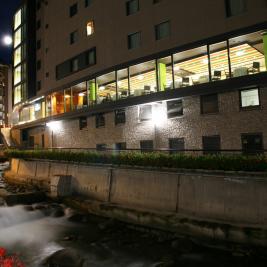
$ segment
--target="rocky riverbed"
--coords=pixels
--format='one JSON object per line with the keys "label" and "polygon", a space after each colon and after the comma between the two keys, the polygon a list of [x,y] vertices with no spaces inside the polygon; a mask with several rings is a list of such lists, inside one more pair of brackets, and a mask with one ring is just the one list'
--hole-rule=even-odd
{"label": "rocky riverbed", "polygon": [[[179,237],[170,233],[153,230],[123,223],[113,220],[77,212],[62,204],[49,201],[27,205],[17,205],[9,207],[0,199],[0,247],[4,247],[12,254],[17,254],[27,267],[96,267],[144,267],[203,266],[207,267],[212,266],[266,266],[267,261],[264,257],[264,250],[259,255],[257,251],[236,249],[229,247],[229,251],[224,251],[203,247],[185,237]],[[13,193],[24,193],[31,192],[35,189],[11,185],[0,179],[0,189]],[[2,169],[8,165],[1,165]]]}

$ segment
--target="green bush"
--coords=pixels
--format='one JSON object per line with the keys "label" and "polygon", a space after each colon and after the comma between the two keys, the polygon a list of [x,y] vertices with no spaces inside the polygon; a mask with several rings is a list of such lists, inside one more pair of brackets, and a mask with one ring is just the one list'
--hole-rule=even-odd
{"label": "green bush", "polygon": [[5,150],[5,156],[9,158],[36,159],[42,159],[62,161],[87,163],[96,164],[105,164],[122,165],[146,167],[186,169],[199,169],[214,170],[237,171],[248,171],[263,172],[267,171],[267,158],[263,155],[250,156],[240,155],[209,155],[197,156],[181,154],[173,154],[171,155],[163,153],[156,153],[154,152],[150,153],[130,152],[126,153],[110,154],[94,152],[79,152],[43,150]]}

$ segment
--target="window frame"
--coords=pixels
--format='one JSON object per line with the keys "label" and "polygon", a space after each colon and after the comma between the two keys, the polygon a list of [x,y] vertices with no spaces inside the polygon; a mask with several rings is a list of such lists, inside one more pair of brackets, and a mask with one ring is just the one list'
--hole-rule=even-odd
{"label": "window frame", "polygon": [[[139,0],[129,0],[125,2],[126,6],[126,16],[130,16],[135,14],[139,12],[140,10],[140,5]],[[136,1],[137,3],[137,9],[134,13],[130,13],[130,7],[131,3],[132,3]]]}
{"label": "window frame", "polygon": [[[203,154],[205,155],[216,154],[220,154],[221,152],[220,153],[221,149],[221,136],[218,134],[214,134],[216,135],[212,135],[202,136],[202,146]],[[204,139],[206,138],[218,138],[219,142],[219,150],[213,151],[205,150],[204,145]]]}
{"label": "window frame", "polygon": [[[178,99],[166,101],[167,115],[167,119],[173,119],[181,117],[184,115],[184,100],[181,98]],[[174,113],[175,112],[170,113],[172,112],[169,112],[168,107],[168,103],[173,102],[177,102],[180,101],[182,105],[182,114],[180,114],[176,116],[172,116],[170,117],[169,115]]]}
{"label": "window frame", "polygon": [[[210,94],[200,95],[200,111],[201,115],[214,115],[219,114],[220,110],[219,105],[219,93],[214,93]],[[213,112],[208,112],[208,113],[203,111],[203,98],[210,96],[213,96],[211,95],[215,95],[217,96],[216,100],[217,98],[217,110]]]}
{"label": "window frame", "polygon": [[[127,42],[128,50],[132,50],[137,49],[141,47],[141,31],[139,31],[132,33],[128,34],[127,38]],[[136,36],[134,35],[138,35],[139,37],[139,43],[138,43],[139,45],[134,47],[130,45],[131,43],[131,37]]]}
{"label": "window frame", "polygon": [[[99,113],[95,115],[95,126],[97,129],[100,128],[104,128],[106,123],[105,118],[105,114],[103,113]],[[101,117],[101,121],[100,119]]]}
{"label": "window frame", "polygon": [[[154,27],[155,29],[155,40],[158,41],[163,40],[169,38],[170,38],[171,34],[171,25],[170,20],[167,20],[155,25]],[[163,24],[168,24],[168,35],[166,36],[164,36],[160,38],[160,32],[159,30],[162,25],[165,25]]]}
{"label": "window frame", "polygon": [[[249,110],[260,109],[261,107],[261,97],[260,88],[258,87],[251,87],[253,88],[240,89],[239,92],[239,107],[241,111]],[[254,89],[257,89],[258,93],[258,97],[259,103],[258,105],[250,106],[243,107],[242,104],[242,91],[249,91]]]}
{"label": "window frame", "polygon": [[82,130],[87,128],[88,126],[88,124],[87,117],[83,116],[84,117],[79,117],[79,129]]}
{"label": "window frame", "polygon": [[77,2],[73,4],[69,7],[69,17],[71,18],[75,16],[78,12],[78,2]]}
{"label": "window frame", "polygon": [[[119,125],[125,124],[126,122],[126,110],[124,109],[118,109],[114,111],[114,122],[116,126]],[[118,120],[117,116],[118,116],[119,113],[121,113],[124,112],[124,120],[122,121]]]}

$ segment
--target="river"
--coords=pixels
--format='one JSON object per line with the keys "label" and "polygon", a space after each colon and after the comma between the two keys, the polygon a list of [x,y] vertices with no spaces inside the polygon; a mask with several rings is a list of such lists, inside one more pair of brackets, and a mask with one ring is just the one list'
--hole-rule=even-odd
{"label": "river", "polygon": [[[37,267],[42,266],[59,267],[146,267],[203,266],[207,267],[212,266],[220,267],[237,266],[267,266],[267,261],[252,251],[233,251],[229,246],[229,251],[224,251],[203,247],[188,239],[175,236],[170,233],[160,232],[86,214],[81,214],[59,203],[47,202],[32,205],[7,207],[8,206],[0,206],[0,247],[4,247],[10,253],[16,253],[27,267]],[[0,178],[0,188],[6,186]]]}

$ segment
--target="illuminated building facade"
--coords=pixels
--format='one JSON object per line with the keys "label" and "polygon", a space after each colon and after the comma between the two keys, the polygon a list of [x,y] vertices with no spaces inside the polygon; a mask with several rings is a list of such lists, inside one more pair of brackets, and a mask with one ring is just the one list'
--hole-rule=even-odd
{"label": "illuminated building facade", "polygon": [[21,145],[36,147],[49,147],[53,146],[103,149],[108,148],[123,149],[127,148],[146,149],[213,149],[262,150],[267,141],[267,120],[265,108],[267,104],[267,75],[266,71],[267,57],[267,6],[265,0],[220,0],[212,1],[140,0],[97,1],[81,0],[71,1],[67,0],[55,1],[35,1],[35,14],[24,19],[22,8],[14,16],[14,43],[16,42],[17,29],[22,29],[24,20],[35,27],[34,34],[26,31],[25,44],[34,42],[34,65],[26,53],[25,62],[35,66],[34,71],[25,68],[29,75],[26,79],[25,94],[22,88],[23,59],[23,47],[14,44],[14,85],[13,136]]}

